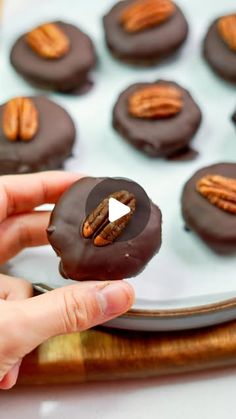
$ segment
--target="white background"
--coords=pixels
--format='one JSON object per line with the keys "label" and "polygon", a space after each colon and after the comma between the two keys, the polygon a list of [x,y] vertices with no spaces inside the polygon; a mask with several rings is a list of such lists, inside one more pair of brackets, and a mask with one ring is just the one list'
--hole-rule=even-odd
{"label": "white background", "polygon": [[15,389],[5,394],[0,393],[0,419],[7,419],[212,419],[235,419],[235,402],[236,368],[230,371],[204,373],[181,377],[168,377],[160,379],[154,379],[135,381],[128,381],[108,383],[89,383],[75,386],[51,387],[24,389]]}
{"label": "white background", "polygon": [[[114,1],[110,0],[76,0],[6,0],[6,4],[3,28],[0,84],[0,96],[1,102],[13,94],[30,94],[35,92],[10,70],[7,58],[10,45],[17,35],[43,19],[64,18],[76,23],[86,30],[95,39],[99,57],[103,56],[96,74],[96,86],[93,92],[82,99],[74,98],[66,100],[55,94],[54,98],[68,108],[79,124],[80,136],[76,154],[76,168],[97,175],[120,175],[130,177],[140,182],[160,205],[167,219],[164,239],[168,244],[175,269],[176,278],[165,268],[164,257],[160,256],[159,285],[158,298],[160,303],[165,304],[169,299],[173,301],[209,293],[232,292],[236,289],[233,260],[227,260],[220,263],[200,246],[195,238],[182,234],[183,244],[178,238],[181,230],[178,208],[168,203],[169,188],[160,190],[149,183],[149,178],[158,179],[160,186],[166,177],[170,186],[172,178],[177,182],[175,188],[171,187],[173,194],[173,201],[177,202],[183,182],[197,167],[222,159],[235,159],[236,151],[235,133],[229,119],[235,105],[235,95],[232,88],[215,78],[200,58],[200,40],[209,20],[222,13],[234,10],[236,0],[179,0],[190,23],[191,33],[188,42],[174,65],[167,64],[151,70],[135,70],[114,62],[103,45],[102,28],[98,24],[98,16],[102,16]],[[235,403],[236,369],[225,371],[131,382],[94,384],[74,386],[44,388],[18,389],[0,395],[0,419],[23,418],[113,418],[146,418],[153,417],[182,419],[193,418],[232,418],[235,414]],[[195,140],[195,145],[201,153],[201,158],[192,163],[182,164],[148,160],[131,149],[114,134],[109,132],[110,120],[104,106],[110,109],[119,91],[135,80],[152,80],[159,77],[167,77],[175,79],[190,89],[204,112],[203,124]],[[107,154],[106,166],[98,163],[103,146]],[[97,134],[96,141],[90,137],[89,127],[95,127]],[[103,98],[103,102],[97,106],[96,95]],[[68,162],[68,169],[75,169],[75,162]],[[209,259],[213,267],[217,262],[217,269],[211,270],[208,264]],[[203,278],[201,270],[202,264],[207,273]],[[168,251],[164,245],[162,254]],[[221,273],[221,277],[216,275],[216,270]],[[21,263],[17,262],[20,271]],[[187,266],[185,271],[180,270]]]}

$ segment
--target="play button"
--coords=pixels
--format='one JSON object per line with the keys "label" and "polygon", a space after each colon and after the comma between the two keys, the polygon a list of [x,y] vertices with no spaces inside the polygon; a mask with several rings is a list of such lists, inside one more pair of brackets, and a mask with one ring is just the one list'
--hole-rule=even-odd
{"label": "play button", "polygon": [[130,207],[111,197],[110,199],[109,197],[108,210],[108,218],[110,222],[114,222],[122,217],[126,215],[131,211]]}
{"label": "play button", "polygon": [[131,240],[140,234],[146,226],[149,220],[150,214],[150,200],[142,187],[135,182],[131,180],[123,178],[97,178],[98,182],[91,190],[86,200],[85,211],[85,217],[88,217],[98,206],[104,199],[108,198],[107,207],[107,217],[109,222],[115,222],[131,212],[133,210],[128,206],[128,202],[124,203],[114,197],[114,194],[120,191],[126,191],[134,196],[136,201],[135,210],[127,225],[127,227],[115,242],[119,242]]}

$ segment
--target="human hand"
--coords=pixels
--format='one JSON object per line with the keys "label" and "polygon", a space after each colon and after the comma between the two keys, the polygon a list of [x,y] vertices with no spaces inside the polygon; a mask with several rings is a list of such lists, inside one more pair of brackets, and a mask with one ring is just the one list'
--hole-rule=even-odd
{"label": "human hand", "polygon": [[[122,281],[90,281],[67,286],[36,297],[32,297],[32,285],[21,279],[0,275],[0,389],[7,389],[12,387],[16,382],[21,361],[24,356],[50,337],[61,334],[84,330],[117,316],[128,310],[132,304],[134,299],[133,289],[129,284]],[[4,263],[26,247],[48,244],[46,232],[50,215],[49,211],[34,211],[35,207],[45,203],[55,203],[66,189],[80,177],[78,175],[62,172],[45,172],[40,174],[9,176],[1,176],[0,181],[0,235],[1,239],[0,252],[0,264]]]}

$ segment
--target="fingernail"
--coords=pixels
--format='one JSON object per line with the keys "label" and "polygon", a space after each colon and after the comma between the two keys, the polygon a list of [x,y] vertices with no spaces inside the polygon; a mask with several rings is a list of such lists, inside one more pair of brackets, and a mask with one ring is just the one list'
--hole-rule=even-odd
{"label": "fingernail", "polygon": [[129,284],[122,281],[110,283],[102,289],[98,291],[98,298],[99,298],[103,313],[107,316],[111,316],[120,314],[128,310],[132,304],[134,296],[133,289]]}

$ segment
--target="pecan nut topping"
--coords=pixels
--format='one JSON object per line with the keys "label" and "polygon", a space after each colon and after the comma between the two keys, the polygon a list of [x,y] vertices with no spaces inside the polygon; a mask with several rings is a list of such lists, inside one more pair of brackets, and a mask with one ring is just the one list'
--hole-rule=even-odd
{"label": "pecan nut topping", "polygon": [[175,11],[176,7],[174,3],[170,0],[138,0],[126,8],[124,10],[120,17],[120,22],[123,27],[125,31],[132,33],[148,29],[157,25],[165,21],[171,17]]}
{"label": "pecan nut topping", "polygon": [[231,50],[236,51],[236,14],[233,14],[221,17],[218,21],[218,30],[221,37]]}
{"label": "pecan nut topping", "polygon": [[128,102],[128,110],[131,115],[135,117],[141,118],[145,118],[154,119],[163,118],[173,116],[181,111],[183,107],[182,93],[180,89],[176,87],[166,83],[167,84],[161,83],[163,84],[154,84],[147,87],[142,88],[130,95]]}
{"label": "pecan nut topping", "polygon": [[55,59],[63,57],[69,50],[70,42],[68,37],[62,30],[59,26],[53,23],[47,23],[37,27],[31,31],[26,35],[26,41],[29,46],[40,56],[44,58],[51,59]]}
{"label": "pecan nut topping", "polygon": [[[103,200],[85,220],[82,229],[82,233],[84,238],[92,238],[94,246],[105,246],[113,243],[123,232],[127,226],[132,216],[135,211],[136,205],[136,201],[134,195],[127,191],[123,190],[114,193],[108,197]],[[130,207],[130,212],[124,216],[113,222],[109,222],[108,216],[109,200],[111,197],[117,200],[126,205]]]}
{"label": "pecan nut topping", "polygon": [[6,138],[10,141],[22,140],[23,141],[30,141],[35,135],[39,127],[39,123],[38,112],[32,100],[28,98],[22,97],[18,97],[12,99],[5,104],[3,111],[3,132]]}
{"label": "pecan nut topping", "polygon": [[197,182],[196,187],[197,191],[202,195],[209,200],[210,203],[227,212],[234,214],[236,214],[236,179],[226,177],[218,175],[206,175]]}

